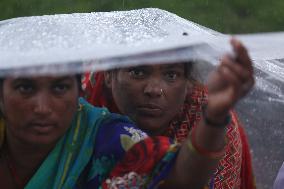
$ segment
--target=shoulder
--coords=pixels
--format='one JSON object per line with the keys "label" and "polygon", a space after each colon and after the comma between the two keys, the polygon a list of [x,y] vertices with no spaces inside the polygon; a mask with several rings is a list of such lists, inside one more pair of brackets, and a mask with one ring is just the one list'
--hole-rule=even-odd
{"label": "shoulder", "polygon": [[77,113],[83,121],[86,124],[90,126],[96,125],[100,125],[102,121],[106,120],[107,119],[111,119],[110,113],[107,108],[96,107],[86,101],[84,98],[80,97],[78,100],[78,109]]}
{"label": "shoulder", "polygon": [[84,98],[80,97],[79,96],[78,102],[79,110],[81,110],[88,113],[92,114],[93,113],[103,113],[104,111],[104,114],[109,114],[109,111],[106,109],[108,108],[96,107],[86,101]]}

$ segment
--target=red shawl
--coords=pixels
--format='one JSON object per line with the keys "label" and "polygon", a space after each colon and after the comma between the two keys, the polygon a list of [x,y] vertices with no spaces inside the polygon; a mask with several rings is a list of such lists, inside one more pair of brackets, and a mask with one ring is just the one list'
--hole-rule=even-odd
{"label": "red shawl", "polygon": [[[252,189],[256,188],[254,180],[248,141],[243,128],[234,111],[231,111],[232,120],[227,130],[227,135],[228,143],[225,156],[220,162],[216,170],[214,180],[214,188],[219,189]],[[202,85],[196,85],[189,95],[188,94],[183,107],[181,111],[175,119],[171,123],[166,134],[165,135],[175,139],[176,141],[181,142],[187,137],[191,130],[199,122],[201,115],[201,106],[207,103],[207,91]],[[93,105],[101,107],[107,107],[111,112],[120,113],[114,102],[111,94],[104,84],[104,78],[102,73],[91,74],[87,73],[83,81],[83,87],[87,100]]]}

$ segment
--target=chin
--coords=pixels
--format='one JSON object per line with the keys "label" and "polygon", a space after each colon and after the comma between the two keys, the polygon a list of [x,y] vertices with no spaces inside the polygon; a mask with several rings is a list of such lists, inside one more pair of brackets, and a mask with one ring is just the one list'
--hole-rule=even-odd
{"label": "chin", "polygon": [[56,144],[59,139],[58,137],[53,137],[48,135],[44,136],[40,136],[36,135],[38,136],[33,136],[29,138],[26,142],[33,146],[48,146]]}
{"label": "chin", "polygon": [[138,124],[138,126],[141,130],[145,132],[149,135],[151,136],[156,135],[161,135],[164,131],[167,128],[165,127],[164,127],[158,124],[150,124],[146,122],[142,122]]}

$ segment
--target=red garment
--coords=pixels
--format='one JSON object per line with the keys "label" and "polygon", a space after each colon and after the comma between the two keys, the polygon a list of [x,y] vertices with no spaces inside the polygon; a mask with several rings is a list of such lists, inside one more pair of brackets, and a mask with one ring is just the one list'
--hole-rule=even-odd
{"label": "red garment", "polygon": [[104,77],[102,72],[100,72],[95,74],[91,73],[86,73],[82,80],[82,87],[85,94],[84,94],[87,101],[95,106],[100,107],[106,107],[108,108],[110,112],[114,112],[119,113],[119,111],[115,104],[110,91],[105,87],[104,81]]}
{"label": "red garment", "polygon": [[[155,137],[149,137],[135,144],[125,155],[122,161],[117,164],[111,172],[107,180],[105,180],[102,186],[103,189],[114,188],[132,189],[133,188],[146,188],[142,186],[147,185],[147,188],[158,188],[159,185],[163,183],[165,178],[169,174],[172,163],[179,146],[172,144],[168,137],[157,136]],[[153,154],[150,157],[149,154]],[[131,170],[131,172],[128,171]]]}
{"label": "red garment", "polygon": [[[214,184],[214,188],[219,189],[256,189],[254,180],[248,141],[241,124],[239,121],[235,112],[231,111],[232,120],[230,124],[227,128],[227,133],[226,135],[228,143],[225,155],[223,159],[221,159],[215,173]],[[178,142],[183,142],[190,132],[192,128],[196,126],[201,117],[202,112],[201,109],[202,105],[207,104],[207,92],[204,86],[196,85],[189,95],[188,94],[183,107],[181,111],[171,123],[165,135],[174,139]],[[92,105],[103,107],[107,107],[112,112],[119,113],[118,109],[113,100],[110,92],[106,88],[104,84],[104,78],[102,73],[97,73],[95,74],[86,74],[86,77],[83,82],[83,86],[85,85],[86,98]]]}

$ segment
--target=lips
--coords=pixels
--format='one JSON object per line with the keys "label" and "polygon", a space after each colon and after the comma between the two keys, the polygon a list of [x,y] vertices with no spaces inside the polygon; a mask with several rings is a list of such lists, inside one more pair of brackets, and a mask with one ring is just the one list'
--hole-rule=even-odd
{"label": "lips", "polygon": [[154,104],[144,104],[146,105],[142,105],[138,107],[138,111],[142,114],[147,116],[151,116],[155,117],[160,116],[163,114],[163,108],[158,105]]}
{"label": "lips", "polygon": [[33,122],[35,123],[31,123],[30,125],[32,129],[36,132],[40,134],[45,134],[50,132],[55,128],[55,124],[50,122]]}

